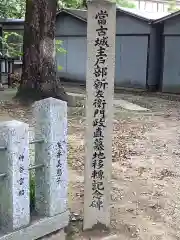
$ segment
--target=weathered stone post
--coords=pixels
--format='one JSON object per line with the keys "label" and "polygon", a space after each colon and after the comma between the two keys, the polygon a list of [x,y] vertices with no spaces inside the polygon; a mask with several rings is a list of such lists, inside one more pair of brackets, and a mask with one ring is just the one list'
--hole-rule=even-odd
{"label": "weathered stone post", "polygon": [[87,39],[87,69],[86,86],[87,90],[86,111],[86,151],[85,174],[84,215],[84,229],[92,228],[97,223],[103,224],[108,227],[110,223],[110,198],[111,190],[110,186],[111,176],[112,154],[112,131],[113,109],[114,78],[115,64],[115,48],[116,14],[116,4],[105,0],[93,0],[88,3],[88,16]]}
{"label": "weathered stone post", "polygon": [[35,144],[35,165],[44,165],[44,168],[37,168],[35,174],[36,190],[36,201],[35,203],[37,212],[41,215],[48,216],[54,216],[60,213],[67,211],[67,198],[68,200],[67,191],[68,186],[67,165],[67,103],[63,101],[52,98],[48,98],[37,102],[34,105],[34,117],[36,122],[35,127],[35,139],[41,139],[44,141]]}
{"label": "weathered stone post", "polygon": [[29,153],[28,124],[21,122],[13,120],[14,121],[1,122],[0,125],[0,227],[5,231],[12,231],[16,229],[20,228],[29,224],[30,219],[29,196]]}

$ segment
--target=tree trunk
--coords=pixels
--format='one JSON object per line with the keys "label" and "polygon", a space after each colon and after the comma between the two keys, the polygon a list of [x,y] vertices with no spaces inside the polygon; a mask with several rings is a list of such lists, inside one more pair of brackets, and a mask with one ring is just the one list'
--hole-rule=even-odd
{"label": "tree trunk", "polygon": [[23,64],[22,71],[22,76],[20,86],[18,91],[17,96],[28,98],[33,98],[33,100],[36,100],[47,97],[56,97],[66,101],[68,101],[68,97],[64,90],[60,85],[60,83],[57,79],[56,74],[55,51],[55,28],[56,18],[57,0],[26,0],[26,10],[24,30]]}

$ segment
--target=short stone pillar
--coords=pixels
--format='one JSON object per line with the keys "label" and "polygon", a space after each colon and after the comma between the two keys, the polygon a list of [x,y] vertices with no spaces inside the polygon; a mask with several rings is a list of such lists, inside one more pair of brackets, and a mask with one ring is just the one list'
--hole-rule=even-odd
{"label": "short stone pillar", "polygon": [[35,191],[36,197],[35,204],[36,210],[40,215],[51,216],[67,211],[67,190],[68,186],[67,165],[67,103],[63,101],[52,98],[49,98],[36,102],[33,107],[34,108],[35,128],[35,139],[43,139],[44,142],[35,144],[35,165],[44,164],[44,168],[36,169],[35,177],[36,187]]}
{"label": "short stone pillar", "polygon": [[[20,228],[29,224],[30,220],[30,211],[29,204],[30,206],[29,191],[29,151],[28,128],[28,124],[21,122],[13,120],[14,121],[2,122],[0,124],[0,175],[1,173],[0,182],[0,226],[3,230],[12,231],[16,229]],[[6,176],[2,177],[5,172]],[[4,146],[7,149],[3,149]]]}
{"label": "short stone pillar", "polygon": [[114,83],[115,61],[115,53],[116,9],[116,4],[108,1],[100,0],[93,0],[88,3],[87,45],[87,68],[86,89],[87,93],[86,108],[86,151],[85,174],[84,210],[84,229],[88,229],[99,223],[105,225],[107,228],[110,224],[110,190],[112,155],[112,144],[113,104]]}

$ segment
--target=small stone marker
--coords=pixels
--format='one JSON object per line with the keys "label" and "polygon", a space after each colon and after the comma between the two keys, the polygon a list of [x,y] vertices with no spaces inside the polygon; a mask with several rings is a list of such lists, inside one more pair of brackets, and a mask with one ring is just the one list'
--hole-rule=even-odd
{"label": "small stone marker", "polygon": [[87,92],[86,115],[87,120],[86,135],[86,151],[85,174],[84,215],[84,229],[89,229],[98,223],[102,224],[108,227],[110,223],[110,190],[112,155],[112,130],[114,81],[115,59],[115,42],[116,20],[116,5],[110,2],[101,0],[94,0],[88,3],[87,51],[87,77],[86,84]]}
{"label": "small stone marker", "polygon": [[34,105],[34,115],[36,123],[35,128],[35,139],[44,139],[44,142],[35,144],[35,165],[43,164],[46,166],[43,168],[36,169],[35,177],[36,185],[36,210],[40,215],[51,216],[67,211],[67,189],[68,185],[67,166],[67,103],[63,101],[52,98],[48,98],[37,102]]}
{"label": "small stone marker", "polygon": [[0,149],[0,173],[6,173],[6,176],[0,178],[0,225],[4,231],[12,231],[16,229],[20,228],[29,224],[30,219],[29,198],[29,170],[28,172],[29,164],[29,155],[28,124],[21,122],[13,120],[13,121],[4,122],[0,123],[0,147],[6,147],[6,150]]}

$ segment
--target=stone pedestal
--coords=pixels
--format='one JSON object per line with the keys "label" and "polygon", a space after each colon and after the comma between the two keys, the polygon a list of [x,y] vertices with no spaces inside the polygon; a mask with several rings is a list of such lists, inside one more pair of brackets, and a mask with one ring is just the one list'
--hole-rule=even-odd
{"label": "stone pedestal", "polygon": [[[32,220],[30,225],[26,227],[13,232],[2,235],[0,231],[0,240],[32,240],[39,239],[56,231],[61,229],[61,234],[59,234],[59,236],[58,240],[64,240],[63,229],[68,225],[69,219],[69,212],[67,211],[65,212],[52,217],[45,217],[41,219],[34,219]],[[52,238],[48,239],[50,240]]]}

